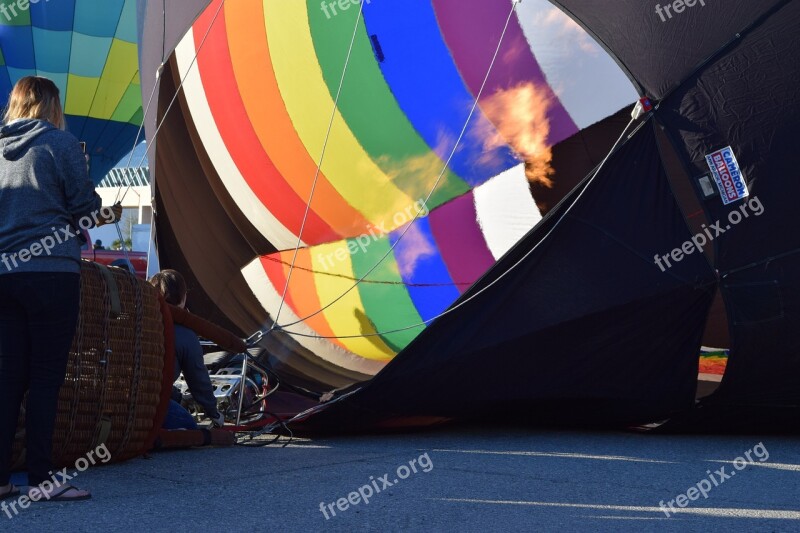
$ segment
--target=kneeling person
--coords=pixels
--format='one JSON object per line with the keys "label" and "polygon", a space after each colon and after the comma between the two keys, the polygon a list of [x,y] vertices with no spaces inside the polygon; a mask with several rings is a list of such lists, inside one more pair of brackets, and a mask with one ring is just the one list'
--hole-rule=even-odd
{"label": "kneeling person", "polygon": [[[197,334],[185,326],[175,324],[175,353],[176,357],[174,375],[174,381],[183,373],[191,393],[196,402],[202,407],[207,417],[211,419],[215,427],[221,427],[224,423],[224,417],[217,409],[217,405],[209,375],[204,363],[202,349]],[[174,270],[165,270],[155,275],[150,281],[163,295],[167,303],[180,307],[185,308],[187,296],[187,289],[185,281],[181,274]],[[196,425],[192,423],[190,414],[185,425],[175,421],[187,418],[188,413],[173,400],[165,426],[166,429],[178,429],[170,426],[187,427],[192,430]]]}

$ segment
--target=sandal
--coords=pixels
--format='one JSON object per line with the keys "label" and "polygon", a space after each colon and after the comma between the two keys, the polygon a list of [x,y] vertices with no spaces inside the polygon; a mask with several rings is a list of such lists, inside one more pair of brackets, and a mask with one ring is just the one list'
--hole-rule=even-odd
{"label": "sandal", "polygon": [[20,494],[20,490],[12,484],[10,484],[7,492],[0,494],[0,501],[12,498],[18,497]]}
{"label": "sandal", "polygon": [[[49,493],[49,497],[45,492],[40,489],[35,487],[30,489],[28,493],[28,497],[31,498],[31,492],[35,490],[40,493],[41,496],[35,501],[44,502],[59,502],[82,501],[91,499],[91,494],[75,487],[68,485],[64,485],[58,490]],[[72,491],[76,493],[85,492],[85,494],[71,495],[67,494]]]}

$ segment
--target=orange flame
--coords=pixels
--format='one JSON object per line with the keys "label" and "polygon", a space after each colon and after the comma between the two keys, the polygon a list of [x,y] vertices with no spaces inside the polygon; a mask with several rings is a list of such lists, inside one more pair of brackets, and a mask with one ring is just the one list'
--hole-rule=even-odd
{"label": "orange flame", "polygon": [[512,148],[525,163],[526,175],[529,180],[549,188],[553,186],[552,150],[547,141],[550,131],[550,126],[547,115],[551,102],[547,91],[537,88],[531,81],[508,89],[501,89],[489,97],[481,101],[481,109],[492,124],[484,123],[480,125],[478,133],[483,141],[485,151],[490,152],[507,144]]}

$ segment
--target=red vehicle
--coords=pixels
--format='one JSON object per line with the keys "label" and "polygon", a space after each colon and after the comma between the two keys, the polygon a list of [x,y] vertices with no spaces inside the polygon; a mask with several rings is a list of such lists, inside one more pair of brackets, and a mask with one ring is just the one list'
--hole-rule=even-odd
{"label": "red vehicle", "polygon": [[147,267],[147,253],[143,252],[128,251],[126,259],[126,253],[120,250],[111,250],[102,248],[95,249],[88,232],[83,230],[83,243],[81,249],[81,258],[108,266],[126,268],[131,271],[138,277],[142,279],[146,279]]}

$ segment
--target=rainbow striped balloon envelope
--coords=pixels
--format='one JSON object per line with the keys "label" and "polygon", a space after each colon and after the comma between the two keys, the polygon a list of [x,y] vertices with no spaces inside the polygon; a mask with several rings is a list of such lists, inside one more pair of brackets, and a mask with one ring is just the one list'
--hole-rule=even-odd
{"label": "rainbow striped balloon envelope", "polygon": [[49,77],[59,86],[68,130],[87,144],[87,151],[92,155],[91,174],[96,184],[131,149],[143,116],[138,63],[137,12],[135,0],[42,0],[38,2],[3,2],[0,6],[0,102],[4,106],[11,89],[18,79],[31,75]]}
{"label": "rainbow striped balloon envelope", "polygon": [[316,0],[217,0],[210,3],[176,50],[176,62],[193,127],[225,189],[250,222],[279,251],[254,259],[241,273],[265,310],[311,352],[330,363],[368,375],[377,371],[447,308],[542,218],[530,183],[546,187],[559,178],[551,166],[551,147],[636,100],[636,92],[617,66],[583,30],[547,2],[530,0],[513,9],[510,0],[387,0],[323,2]]}

